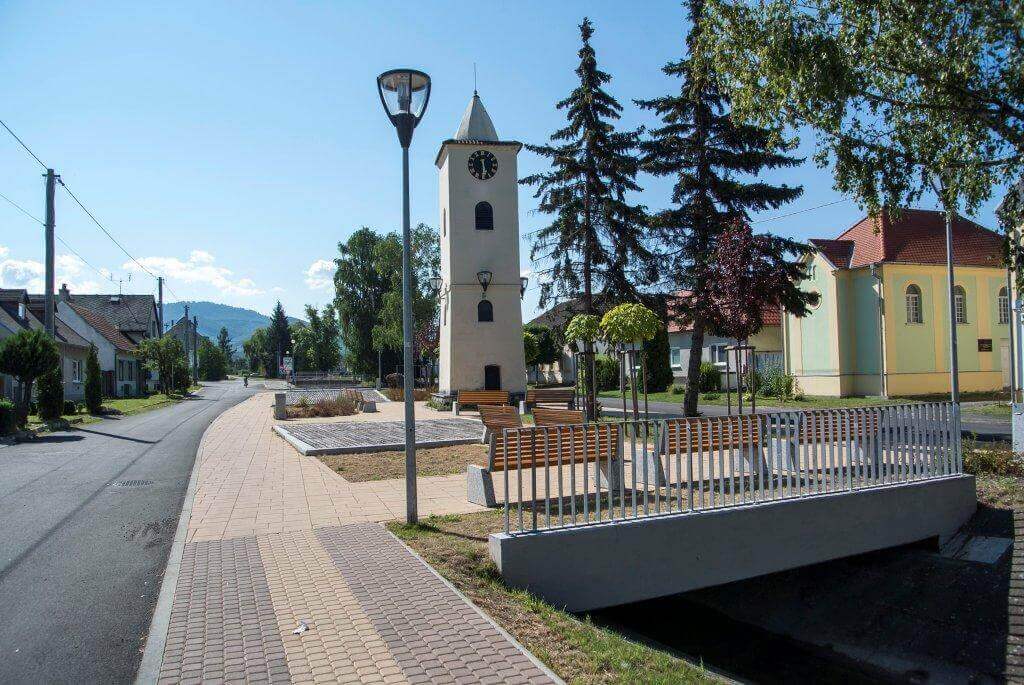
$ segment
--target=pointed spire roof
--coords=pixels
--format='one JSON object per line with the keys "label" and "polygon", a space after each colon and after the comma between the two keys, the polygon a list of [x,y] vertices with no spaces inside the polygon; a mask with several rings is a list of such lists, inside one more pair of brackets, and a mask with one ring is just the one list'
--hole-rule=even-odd
{"label": "pointed spire roof", "polygon": [[474,90],[474,94],[465,111],[458,129],[454,137],[455,140],[498,141],[498,137],[492,122],[478,94]]}

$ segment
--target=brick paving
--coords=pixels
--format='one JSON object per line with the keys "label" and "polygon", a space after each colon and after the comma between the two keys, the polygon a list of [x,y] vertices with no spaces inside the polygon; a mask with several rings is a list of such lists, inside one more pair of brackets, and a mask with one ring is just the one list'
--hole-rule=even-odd
{"label": "brick paving", "polygon": [[[274,422],[266,396],[257,396],[224,413],[207,431],[197,456],[196,495],[172,605],[159,682],[204,682],[549,683],[558,681],[374,520],[393,519],[404,513],[404,482],[348,483],[311,457],[303,457],[270,430]],[[465,502],[464,476],[420,479],[420,512],[481,510]],[[309,629],[294,635],[300,621]]]}
{"label": "brick paving", "polygon": [[[404,445],[405,438],[404,421],[362,422],[330,423],[307,423],[291,425],[279,425],[280,429],[287,431],[290,435],[317,450],[329,450],[334,453],[401,449]],[[478,419],[419,419],[415,423],[417,445],[472,443],[479,441],[484,431]]]}

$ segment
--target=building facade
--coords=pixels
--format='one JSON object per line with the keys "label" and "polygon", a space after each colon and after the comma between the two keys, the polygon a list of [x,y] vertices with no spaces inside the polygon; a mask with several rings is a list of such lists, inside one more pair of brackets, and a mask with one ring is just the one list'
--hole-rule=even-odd
{"label": "building facade", "polygon": [[454,138],[443,142],[435,162],[439,172],[440,198],[440,311],[439,391],[448,394],[467,389],[499,389],[517,393],[525,392],[527,378],[523,351],[519,251],[517,155],[522,145],[515,141],[500,141],[479,97],[475,92]]}
{"label": "building facade", "polygon": [[[949,392],[949,298],[947,289],[944,214],[935,211],[904,209],[896,222],[886,217],[864,218],[835,239],[812,239],[815,251],[810,260],[810,276],[800,287],[820,294],[820,303],[805,317],[784,316],[782,331],[786,366],[804,392],[811,395],[842,396],[859,395],[909,396]],[[1002,263],[1002,236],[964,218],[957,218],[953,225],[955,297],[960,389],[964,392],[996,391],[1009,384],[1009,342],[1010,302],[1006,270]]]}

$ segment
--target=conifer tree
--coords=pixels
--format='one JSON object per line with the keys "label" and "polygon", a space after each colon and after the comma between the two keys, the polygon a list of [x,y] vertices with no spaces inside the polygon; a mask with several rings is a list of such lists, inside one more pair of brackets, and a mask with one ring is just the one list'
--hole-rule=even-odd
{"label": "conifer tree", "polygon": [[275,357],[275,366],[273,370],[268,369],[268,373],[276,377],[284,356],[290,350],[291,342],[289,323],[282,305],[278,300],[271,316],[271,323],[269,327],[270,339],[270,344]]}
{"label": "conifer tree", "polygon": [[[97,348],[91,344],[86,364],[85,398],[85,402],[87,409],[91,414],[95,414],[99,413],[102,407],[102,377],[101,370],[98,359]],[[161,376],[160,381],[162,386],[170,381]]]}
{"label": "conifer tree", "polygon": [[[596,56],[590,42],[594,29],[587,17],[579,27],[582,41],[577,70],[578,86],[555,106],[566,113],[567,125],[552,134],[548,145],[526,145],[527,149],[551,160],[551,170],[522,178],[521,183],[536,186],[540,212],[553,216],[553,221],[535,234],[530,257],[552,263],[541,285],[541,307],[553,299],[581,299],[578,310],[593,315],[595,294],[637,301],[639,288],[653,281],[653,262],[644,235],[645,209],[628,201],[627,194],[641,190],[635,179],[639,166],[636,150],[641,131],[615,131],[614,122],[620,118],[621,106],[604,88],[612,76],[598,68]],[[591,419],[595,412],[594,387],[588,387],[586,408]],[[592,344],[585,351],[592,354]]]}
{"label": "conifer tree", "polygon": [[[643,169],[655,175],[676,177],[671,207],[651,216],[652,229],[666,250],[661,261],[662,276],[680,290],[689,292],[675,314],[693,326],[683,412],[696,415],[704,334],[718,317],[720,296],[716,291],[713,265],[718,237],[734,223],[748,223],[748,212],[776,208],[802,195],[802,188],[770,184],[753,178],[767,170],[796,166],[802,161],[786,154],[792,145],[779,139],[772,130],[733,121],[728,103],[702,50],[701,37],[705,24],[705,0],[688,0],[691,27],[686,40],[687,54],[681,60],[667,64],[662,71],[683,81],[679,93],[636,103],[656,113],[664,123],[641,143]],[[794,280],[784,283],[785,293],[766,293],[798,314],[806,313],[807,293],[800,293]],[[808,249],[799,242],[773,236],[765,236],[771,251],[779,255],[791,255],[794,262]]]}

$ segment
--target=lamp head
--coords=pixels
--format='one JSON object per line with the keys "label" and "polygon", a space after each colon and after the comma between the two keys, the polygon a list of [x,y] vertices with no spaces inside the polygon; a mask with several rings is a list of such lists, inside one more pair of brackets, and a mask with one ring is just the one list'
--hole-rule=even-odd
{"label": "lamp head", "polygon": [[430,77],[424,72],[411,69],[394,69],[383,73],[377,78],[378,92],[385,112],[397,130],[402,147],[407,148],[411,141],[413,132],[425,112],[429,99],[431,87]]}

